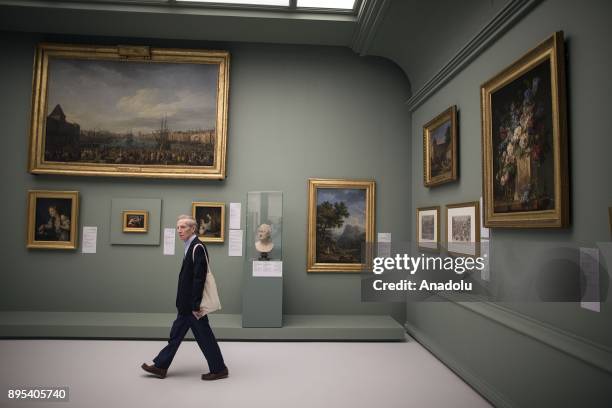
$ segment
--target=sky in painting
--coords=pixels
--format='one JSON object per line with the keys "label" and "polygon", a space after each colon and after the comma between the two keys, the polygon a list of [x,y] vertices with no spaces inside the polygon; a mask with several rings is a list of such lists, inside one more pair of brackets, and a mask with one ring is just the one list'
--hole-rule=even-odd
{"label": "sky in painting", "polygon": [[358,226],[363,230],[365,230],[365,197],[366,189],[352,189],[330,188],[319,188],[317,191],[317,205],[318,205],[328,200],[332,204],[337,202],[344,201],[348,209],[349,216],[345,221],[342,227],[333,229],[331,233],[340,234],[343,232],[346,225],[351,225]]}
{"label": "sky in painting", "polygon": [[105,130],[122,133],[131,131],[135,134],[139,132],[147,133],[160,128],[162,118],[166,117],[169,130],[214,129],[216,114],[216,94],[218,65],[208,64],[153,63],[51,59],[49,66],[49,73],[47,103],[47,115],[60,103],[68,122],[79,124],[83,130]]}
{"label": "sky in painting", "polygon": [[432,133],[431,133],[433,141],[437,144],[440,144],[444,142],[444,137],[446,132],[448,128],[450,128],[451,123],[450,120],[448,120],[435,129],[434,129]]}

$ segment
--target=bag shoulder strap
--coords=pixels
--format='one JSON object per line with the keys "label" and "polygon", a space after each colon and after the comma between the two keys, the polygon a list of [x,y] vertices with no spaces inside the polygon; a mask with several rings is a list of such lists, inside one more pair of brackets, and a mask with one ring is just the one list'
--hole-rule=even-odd
{"label": "bag shoulder strap", "polygon": [[203,248],[207,264],[208,269],[210,270],[210,266],[207,252],[202,243],[198,243],[193,247],[192,254],[192,262],[196,261],[195,260],[195,251],[198,246],[202,247]]}

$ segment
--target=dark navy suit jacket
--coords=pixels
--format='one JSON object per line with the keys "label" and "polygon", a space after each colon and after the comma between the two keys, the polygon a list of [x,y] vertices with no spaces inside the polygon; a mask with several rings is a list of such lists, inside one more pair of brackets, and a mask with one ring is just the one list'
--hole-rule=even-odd
{"label": "dark navy suit jacket", "polygon": [[[200,308],[205,280],[208,269],[205,253],[207,254],[204,244],[196,236],[191,243],[183,260],[179,276],[176,301],[176,306],[179,314],[188,315],[192,314],[192,311],[198,311]],[[204,247],[197,247],[194,254],[194,247],[198,244],[202,244]]]}

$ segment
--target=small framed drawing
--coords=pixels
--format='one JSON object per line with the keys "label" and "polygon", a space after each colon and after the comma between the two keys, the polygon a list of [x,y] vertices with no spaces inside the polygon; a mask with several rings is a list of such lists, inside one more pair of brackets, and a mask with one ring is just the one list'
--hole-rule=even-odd
{"label": "small framed drawing", "polygon": [[123,232],[128,233],[144,233],[148,232],[149,225],[148,220],[149,216],[148,211],[142,210],[124,210],[122,220],[123,229],[122,227]]}
{"label": "small framed drawing", "polygon": [[453,181],[457,179],[457,113],[456,106],[452,106],[423,126],[423,161],[424,169],[423,174],[425,187],[431,187]]}
{"label": "small framed drawing", "polygon": [[479,256],[480,228],[480,214],[479,201],[470,202],[446,205],[446,221],[447,249],[450,254],[460,256]]}
{"label": "small framed drawing", "polygon": [[225,209],[225,204],[221,202],[192,202],[192,215],[196,220],[197,223],[196,232],[199,238],[205,242],[224,242],[224,231]]}
{"label": "small framed drawing", "polygon": [[434,206],[432,207],[425,207],[417,208],[416,216],[417,218],[417,245],[419,250],[438,251],[439,249],[440,235],[440,206]]}
{"label": "small framed drawing", "polygon": [[484,221],[486,227],[533,228],[561,228],[569,225],[569,188],[566,105],[563,32],[557,32],[552,36],[481,86],[482,144]]}
{"label": "small framed drawing", "polygon": [[27,248],[61,249],[75,249],[77,245],[77,233],[79,204],[77,191],[28,191]]}

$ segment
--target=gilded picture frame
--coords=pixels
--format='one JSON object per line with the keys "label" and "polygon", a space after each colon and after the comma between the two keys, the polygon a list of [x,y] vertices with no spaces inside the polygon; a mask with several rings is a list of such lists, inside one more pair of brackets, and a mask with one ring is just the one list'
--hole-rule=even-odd
{"label": "gilded picture frame", "polygon": [[36,50],[34,68],[30,136],[29,171],[34,174],[195,179],[224,179],[226,175],[226,157],[230,54],[226,51],[156,48],[144,46],[102,46],[41,43]]}
{"label": "gilded picture frame", "polygon": [[225,203],[221,202],[192,202],[192,215],[197,221],[196,233],[201,241],[211,243],[221,243],[225,241]]}
{"label": "gilded picture frame", "polygon": [[122,231],[125,233],[147,233],[149,228],[149,212],[145,210],[124,210],[122,213]]}
{"label": "gilded picture frame", "polygon": [[437,186],[445,183],[452,182],[457,180],[457,136],[458,132],[457,125],[457,107],[453,105],[424,125],[423,130],[423,168],[424,186],[429,187]]}
{"label": "gilded picture frame", "polygon": [[308,209],[307,272],[360,272],[367,269],[371,265],[372,257],[372,248],[375,236],[375,181],[368,180],[328,179],[312,178],[308,180]]}
{"label": "gilded picture frame", "polygon": [[457,256],[461,256],[478,257],[480,253],[480,206],[479,201],[450,204],[445,205],[446,233],[446,238],[447,252],[452,255]]}
{"label": "gilded picture frame", "polygon": [[486,227],[531,228],[563,228],[569,226],[569,188],[565,77],[563,32],[557,32],[481,86],[482,145],[484,223]]}
{"label": "gilded picture frame", "polygon": [[32,190],[28,192],[28,210],[26,240],[26,248],[47,249],[64,249],[71,250],[77,248],[78,230],[79,196],[78,191],[65,191]]}
{"label": "gilded picture frame", "polygon": [[421,207],[416,209],[416,238],[417,248],[421,251],[429,251],[438,252],[440,249],[440,206],[431,206],[427,207]]}

